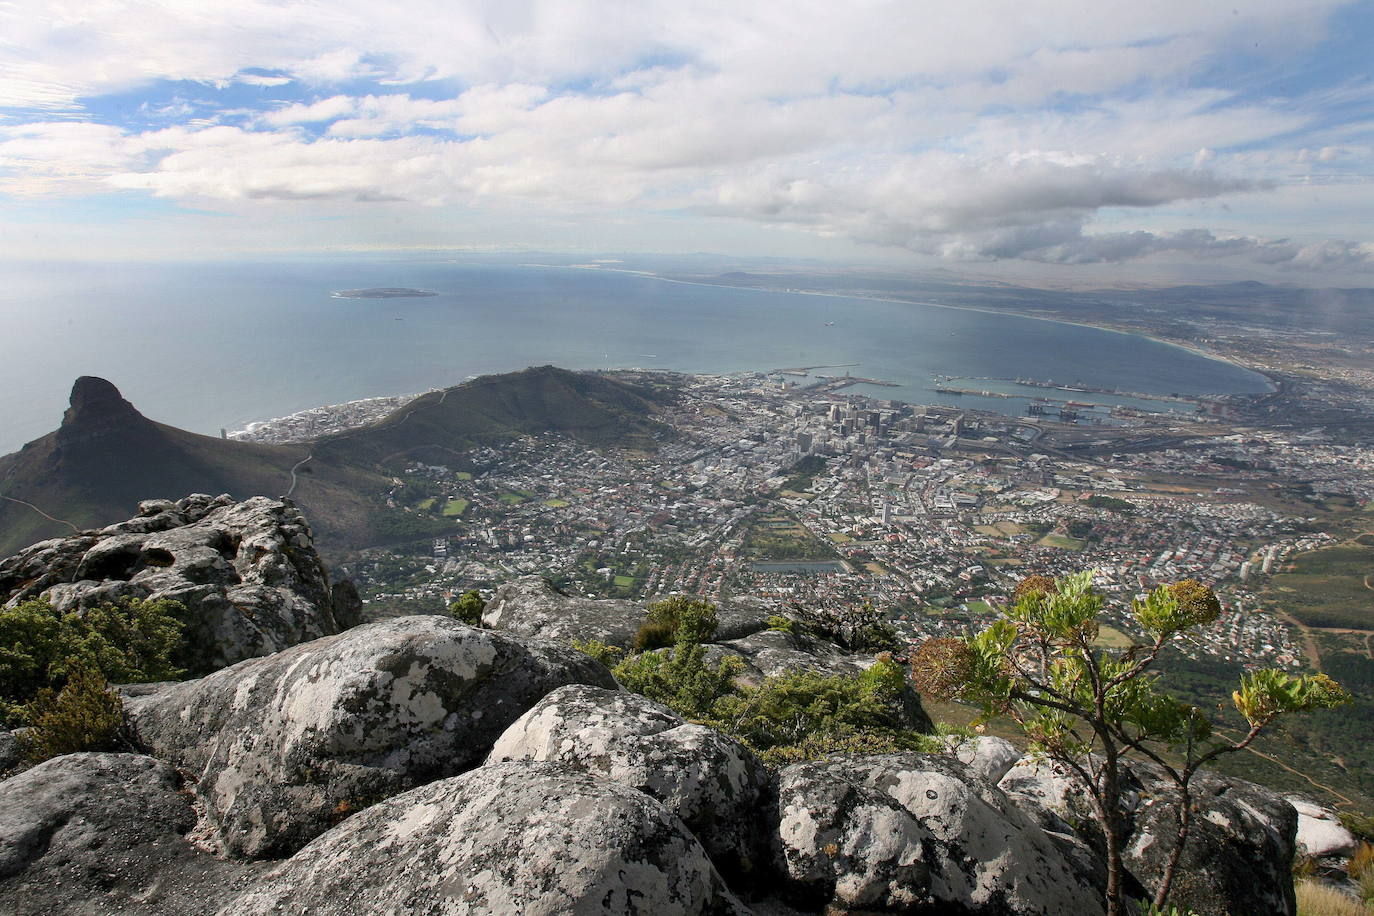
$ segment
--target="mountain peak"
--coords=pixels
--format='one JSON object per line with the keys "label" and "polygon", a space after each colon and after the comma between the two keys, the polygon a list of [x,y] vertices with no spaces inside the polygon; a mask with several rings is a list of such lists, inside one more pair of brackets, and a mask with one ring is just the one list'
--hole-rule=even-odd
{"label": "mountain peak", "polygon": [[145,424],[149,422],[121,394],[117,387],[106,379],[89,376],[82,376],[75,380],[71,391],[69,408],[64,415],[59,435],[62,440],[69,442],[74,438],[85,438],[118,429],[132,423]]}

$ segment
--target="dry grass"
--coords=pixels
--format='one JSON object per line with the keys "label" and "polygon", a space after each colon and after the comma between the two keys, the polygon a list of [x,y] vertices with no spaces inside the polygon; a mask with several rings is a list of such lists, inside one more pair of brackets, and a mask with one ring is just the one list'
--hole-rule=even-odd
{"label": "dry grass", "polygon": [[1295,884],[1298,916],[1371,916],[1374,911],[1350,896],[1328,886],[1316,882],[1303,880]]}

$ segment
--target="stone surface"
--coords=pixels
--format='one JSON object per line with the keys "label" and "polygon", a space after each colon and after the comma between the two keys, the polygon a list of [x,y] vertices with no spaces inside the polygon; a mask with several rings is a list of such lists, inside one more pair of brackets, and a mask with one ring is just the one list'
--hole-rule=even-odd
{"label": "stone surface", "polygon": [[[1297,912],[1291,875],[1298,816],[1292,805],[1277,794],[1253,784],[1204,772],[1193,778],[1192,789],[1197,815],[1193,817],[1190,836],[1180,861],[1169,903],[1203,916],[1223,916],[1240,913],[1259,913],[1289,916]],[[1147,768],[1133,764],[1147,785],[1126,849],[1126,865],[1147,889],[1154,891],[1175,839],[1177,795],[1165,782],[1152,778]]]}
{"label": "stone surface", "polygon": [[148,757],[129,754],[75,754],[55,758],[0,783],[0,912],[7,914],[75,914],[101,916],[122,911],[161,916],[193,916],[215,912],[254,879],[261,867],[218,860],[187,842],[186,835],[197,820],[188,795],[180,790],[181,779],[172,767]]}
{"label": "stone surface", "polygon": [[1021,751],[1005,739],[989,736],[979,736],[974,738],[954,737],[947,739],[952,755],[989,783],[995,786],[1022,758]]}
{"label": "stone surface", "polygon": [[835,758],[787,767],[779,775],[776,815],[778,838],[776,865],[787,881],[786,897],[803,906],[883,912],[975,912],[981,914],[1094,914],[1103,912],[1100,894],[1082,881],[1063,851],[1026,815],[960,763],[942,755],[898,754],[864,757]]}
{"label": "stone surface", "polygon": [[223,910],[221,916],[334,916],[489,914],[663,914],[743,914],[698,843],[675,816],[660,803],[633,789],[559,765],[526,761],[491,765],[402,794],[348,819],[279,866],[258,889]]}
{"label": "stone surface", "polygon": [[652,796],[681,818],[722,868],[732,874],[742,872],[760,859],[760,835],[755,810],[767,782],[765,769],[755,756],[736,741],[710,729],[688,723],[669,708],[637,694],[578,685],[561,688],[549,694],[506,730],[490,752],[488,763],[510,760],[552,761],[612,780]]}
{"label": "stone surface", "polygon": [[[177,600],[189,611],[187,642],[194,650],[193,665],[204,672],[340,631],[333,612],[337,601],[313,544],[311,529],[298,509],[289,502],[257,497],[239,503],[227,496],[193,495],[177,501],[151,500],[141,503],[138,517],[92,532],[41,542],[0,563],[0,602],[12,605],[31,598],[45,597],[60,611],[128,598]],[[347,610],[346,594],[338,607]]]}
{"label": "stone surface", "polygon": [[15,734],[11,731],[4,729],[0,729],[0,779],[19,764],[22,756],[20,745]]}
{"label": "stone surface", "polygon": [[[483,614],[483,625],[494,629],[567,641],[574,639],[599,641],[611,645],[629,647],[647,614],[646,603],[619,599],[592,599],[568,596],[557,592],[540,576],[526,576],[503,585],[494,593]],[[764,629],[770,612],[762,602],[744,600],[716,605],[719,622],[716,639],[733,639]]]}
{"label": "stone surface", "polygon": [[480,763],[499,734],[549,691],[572,682],[615,687],[608,670],[579,652],[554,643],[472,628],[445,617],[416,615],[365,625],[264,658],[247,661],[198,680],[125,692],[126,713],[137,741],[152,753],[192,772],[210,824],[229,855],[252,857],[287,855],[351,812],[428,781],[453,775]]}
{"label": "stone surface", "polygon": [[1358,845],[1357,837],[1341,824],[1335,812],[1306,799],[1296,796],[1286,796],[1287,801],[1296,809],[1298,817],[1296,841],[1300,853],[1316,858],[1349,856]]}
{"label": "stone surface", "polygon": [[872,657],[851,653],[827,641],[780,631],[766,629],[741,638],[719,642],[721,651],[741,657],[748,667],[763,677],[772,677],[796,671],[808,671],[828,676],[857,674],[872,664]]}

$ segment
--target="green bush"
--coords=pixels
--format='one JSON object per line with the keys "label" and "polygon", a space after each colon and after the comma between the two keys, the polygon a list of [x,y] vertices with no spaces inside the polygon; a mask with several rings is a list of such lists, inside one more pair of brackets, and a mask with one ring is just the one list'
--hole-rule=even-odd
{"label": "green bush", "polygon": [[610,645],[595,639],[584,640],[574,638],[570,643],[573,648],[593,658],[609,668],[614,668],[624,658],[625,650],[618,646]]}
{"label": "green bush", "polygon": [[76,669],[84,666],[94,669],[113,684],[176,679],[185,673],[172,662],[180,649],[185,608],[177,602],[128,600],[89,609],[58,612],[45,600],[38,599],[0,610],[0,722],[21,726],[29,720],[24,706],[43,690],[59,690]]}
{"label": "green bush", "polygon": [[44,687],[25,708],[26,717],[32,726],[17,737],[27,763],[36,764],[55,756],[84,751],[116,750],[123,723],[123,706],[120,697],[110,689],[108,681],[96,667],[83,663],[70,668],[66,684],[59,693]]}
{"label": "green bush", "polygon": [[685,596],[672,596],[648,605],[645,623],[636,637],[636,647],[642,650],[660,648],[678,643],[702,643],[712,640],[718,626],[718,615],[715,607],[708,602],[689,598]]}
{"label": "green bush", "polygon": [[766,620],[767,630],[795,634],[797,627],[796,621],[788,617],[777,615],[770,615]]}
{"label": "green bush", "polygon": [[713,665],[705,661],[705,647],[699,644],[681,643],[671,649],[633,655],[620,663],[612,670],[615,677],[626,688],[669,706],[686,718],[700,720],[709,718],[717,701],[736,691],[733,680],[743,670],[743,663],[736,657],[725,657]]}
{"label": "green bush", "polygon": [[450,603],[447,609],[450,616],[470,626],[481,626],[482,615],[486,605],[479,592],[473,590],[467,592],[457,599]]}

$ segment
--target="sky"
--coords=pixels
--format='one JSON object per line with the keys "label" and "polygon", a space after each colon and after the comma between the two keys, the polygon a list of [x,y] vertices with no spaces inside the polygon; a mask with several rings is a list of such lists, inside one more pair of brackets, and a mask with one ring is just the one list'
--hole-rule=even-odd
{"label": "sky", "polygon": [[1374,2],[1259,0],[880,2],[865,0],[493,0],[215,0],[0,0],[0,259],[226,258],[261,253],[400,249],[699,252],[980,269],[1145,273],[1207,265],[1307,285],[1374,284]]}

